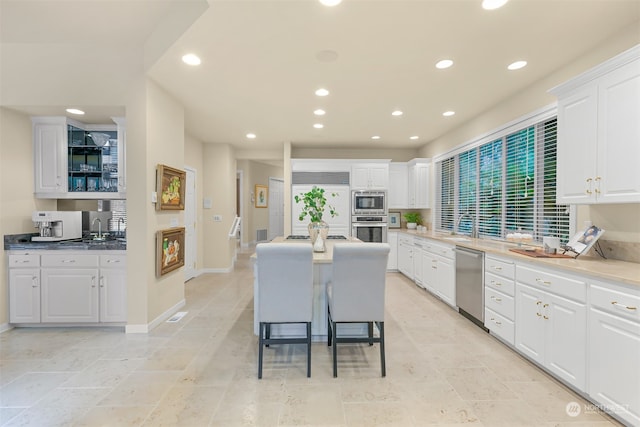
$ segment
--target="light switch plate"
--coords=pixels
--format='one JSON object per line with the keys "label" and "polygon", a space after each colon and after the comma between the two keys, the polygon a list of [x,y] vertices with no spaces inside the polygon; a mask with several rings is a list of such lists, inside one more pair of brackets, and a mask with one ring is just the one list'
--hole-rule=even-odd
{"label": "light switch plate", "polygon": [[176,218],[171,218],[170,222],[170,226],[173,227],[178,227],[179,224],[179,220]]}
{"label": "light switch plate", "polygon": [[213,220],[216,222],[221,222],[222,220],[222,215],[214,215]]}

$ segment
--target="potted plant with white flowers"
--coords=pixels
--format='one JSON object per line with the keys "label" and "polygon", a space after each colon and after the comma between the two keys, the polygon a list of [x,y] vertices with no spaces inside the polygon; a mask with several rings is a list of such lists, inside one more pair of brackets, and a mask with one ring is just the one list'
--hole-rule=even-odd
{"label": "potted plant with white flowers", "polygon": [[[301,193],[294,197],[296,203],[302,203],[303,207],[298,219],[303,221],[305,217],[309,216],[310,222],[308,226],[309,233],[313,246],[315,252],[324,252],[325,248],[325,241],[328,235],[329,225],[322,219],[326,209],[333,218],[338,214],[335,208],[327,203],[324,189],[314,185],[311,190],[305,193]],[[334,197],[338,195],[335,193],[330,194]]]}

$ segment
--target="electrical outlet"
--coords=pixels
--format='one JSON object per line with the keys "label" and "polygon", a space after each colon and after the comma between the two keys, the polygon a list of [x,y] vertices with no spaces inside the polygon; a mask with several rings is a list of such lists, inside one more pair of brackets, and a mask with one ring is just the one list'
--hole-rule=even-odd
{"label": "electrical outlet", "polygon": [[222,220],[222,216],[220,215],[214,215],[213,218],[214,221],[217,222],[221,222]]}

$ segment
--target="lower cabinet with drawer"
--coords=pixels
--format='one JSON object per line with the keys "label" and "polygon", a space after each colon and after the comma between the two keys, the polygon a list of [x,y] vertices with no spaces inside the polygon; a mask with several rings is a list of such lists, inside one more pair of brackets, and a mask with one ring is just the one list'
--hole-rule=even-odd
{"label": "lower cabinet with drawer", "polygon": [[640,425],[640,290],[628,288],[616,284],[591,282],[589,289],[590,304],[589,309],[589,380],[588,395],[615,417],[623,420],[630,425]]}
{"label": "lower cabinet with drawer", "polygon": [[515,282],[514,278],[515,272],[514,262],[488,255],[485,257],[484,290],[485,314],[484,325],[492,334],[497,336],[510,345],[514,345],[515,333]]}
{"label": "lower cabinet with drawer", "polygon": [[30,254],[13,254],[9,256],[9,295],[10,303],[9,312],[10,322],[16,324],[45,323],[110,323],[126,321],[126,254],[98,254],[99,251],[78,253],[60,251],[60,253]]}
{"label": "lower cabinet with drawer", "polygon": [[515,295],[516,309],[515,347],[521,353],[547,369],[554,375],[581,390],[586,389],[586,336],[587,332],[586,283],[578,277],[574,277],[538,267],[532,268],[522,265],[517,265]]}

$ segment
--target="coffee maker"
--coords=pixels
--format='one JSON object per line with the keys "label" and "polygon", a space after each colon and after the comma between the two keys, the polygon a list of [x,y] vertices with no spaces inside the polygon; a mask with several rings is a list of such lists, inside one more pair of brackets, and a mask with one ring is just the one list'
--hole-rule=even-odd
{"label": "coffee maker", "polygon": [[57,241],[73,239],[78,239],[82,237],[82,213],[78,211],[35,211],[32,215],[32,219],[35,227],[39,229],[39,236],[32,236],[32,241]]}

